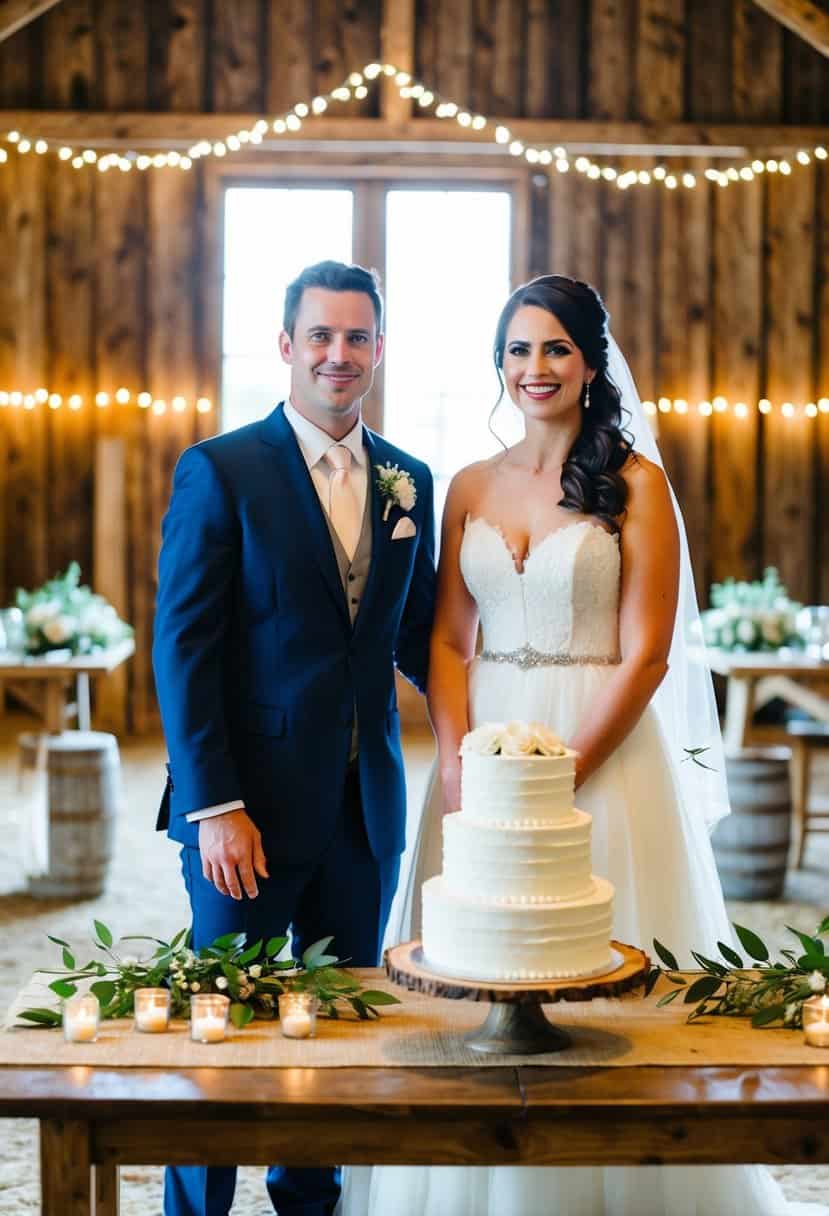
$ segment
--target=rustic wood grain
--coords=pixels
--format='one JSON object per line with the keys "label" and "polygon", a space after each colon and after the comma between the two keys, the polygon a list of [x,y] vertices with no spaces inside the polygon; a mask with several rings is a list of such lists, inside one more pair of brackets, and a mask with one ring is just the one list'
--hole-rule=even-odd
{"label": "rustic wood grain", "polygon": [[595,0],[590,9],[588,106],[590,118],[621,120],[630,116],[635,75],[633,57],[635,42],[632,24],[632,6],[625,0]]}
{"label": "rustic wood grain", "polygon": [[762,12],[752,0],[732,0],[733,8],[733,106],[736,117],[763,121],[773,121],[782,117],[782,29],[773,19]]}
{"label": "rustic wood grain", "polygon": [[0,42],[4,41],[17,33],[57,4],[62,0],[0,0]]}
{"label": "rustic wood grain", "polygon": [[623,964],[605,976],[520,983],[453,979],[431,970],[423,956],[422,943],[416,940],[389,948],[384,953],[384,965],[387,975],[393,982],[406,989],[452,1000],[465,999],[477,1002],[520,1004],[547,1004],[572,1001],[583,1002],[602,997],[616,997],[641,986],[650,967],[650,960],[642,949],[614,941],[610,944],[623,958]]}
{"label": "rustic wood grain", "polygon": [[61,1119],[46,1119],[41,1121],[40,1134],[40,1158],[42,1205],[42,1216],[89,1216],[91,1209],[91,1166],[89,1128],[84,1122]]}
{"label": "rustic wood grain", "polygon": [[754,0],[755,4],[820,53],[824,57],[829,56],[829,13],[817,3],[812,0]]}
{"label": "rustic wood grain", "polygon": [[258,0],[236,0],[231,4],[213,5],[211,56],[212,78],[212,105],[213,109],[233,112],[260,111],[264,108],[263,44],[262,14]]}
{"label": "rustic wood grain", "polygon": [[151,109],[175,112],[192,112],[207,109],[207,26],[206,22],[207,0],[155,0],[146,10],[149,35],[150,76],[149,87]]}
{"label": "rustic wood grain", "polygon": [[712,554],[712,578],[755,578],[760,572],[757,465],[759,433],[759,419],[754,406],[761,395],[762,289],[762,184],[739,195],[730,188],[714,188],[714,233],[713,392],[724,396],[732,403],[741,401],[752,406],[747,417],[741,420],[730,413],[711,416],[713,477],[712,537],[716,538]]}
{"label": "rustic wood grain", "polygon": [[104,0],[96,15],[96,27],[98,47],[98,73],[100,85],[100,104],[107,109],[146,109],[148,105],[148,28],[145,14],[135,0]]}
{"label": "rustic wood grain", "polygon": [[299,100],[305,100],[317,92],[314,65],[310,52],[313,34],[313,0],[294,0],[288,5],[282,0],[266,0],[266,21],[268,33],[268,58],[265,91],[267,111],[272,114],[288,112]]}
{"label": "rustic wood grain", "polygon": [[[766,365],[768,397],[776,403],[787,400],[801,407],[813,397],[814,336],[817,320],[814,310],[814,263],[815,177],[811,166],[798,173],[796,181],[775,175],[768,178]],[[813,422],[800,413],[789,420],[776,411],[765,418],[763,510],[764,561],[777,567],[793,598],[812,603],[815,593],[810,549],[814,532],[814,509]]]}
{"label": "rustic wood grain", "polygon": [[726,121],[732,113],[732,81],[731,6],[716,0],[694,0],[686,12],[686,35],[688,51],[687,78],[688,119],[704,122]]}
{"label": "rustic wood grain", "polygon": [[92,0],[64,0],[49,16],[44,23],[44,105],[80,110],[95,109],[99,104],[99,86],[95,68],[95,25]]}
{"label": "rustic wood grain", "polygon": [[684,68],[686,48],[685,9],[684,0],[640,0],[637,13],[636,78],[635,108],[638,117],[660,121],[673,121],[681,119],[684,107]]}

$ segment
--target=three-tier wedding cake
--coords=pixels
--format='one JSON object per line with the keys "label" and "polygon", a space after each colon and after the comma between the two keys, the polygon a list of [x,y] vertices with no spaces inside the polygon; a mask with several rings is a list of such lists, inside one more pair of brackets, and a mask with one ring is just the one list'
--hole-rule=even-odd
{"label": "three-tier wedding cake", "polygon": [[574,807],[575,752],[566,748],[549,729],[539,723],[484,724],[465,736],[461,747],[462,767],[461,810],[443,817],[443,872],[423,884],[423,951],[425,963],[446,974],[478,980],[523,982],[582,976],[611,969],[612,884],[591,874],[591,816]]}

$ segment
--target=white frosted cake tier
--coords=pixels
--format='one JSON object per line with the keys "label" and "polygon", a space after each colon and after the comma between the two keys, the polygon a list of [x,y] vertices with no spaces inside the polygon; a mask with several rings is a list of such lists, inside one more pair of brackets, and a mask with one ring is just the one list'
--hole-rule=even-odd
{"label": "white frosted cake tier", "polygon": [[593,887],[590,852],[591,816],[573,809],[569,818],[549,825],[529,826],[506,826],[471,819],[465,810],[443,817],[443,877],[445,886],[451,891],[502,902],[560,902],[591,894]]}
{"label": "white frosted cake tier", "polygon": [[568,750],[561,756],[517,756],[464,754],[462,761],[461,803],[463,814],[471,820],[505,823],[525,822],[546,823],[572,818],[576,752]]}
{"label": "white frosted cake tier", "polygon": [[572,900],[532,904],[496,901],[472,897],[450,889],[441,875],[424,882],[422,938],[425,964],[447,975],[478,980],[527,982],[577,977],[610,969],[613,886],[604,879],[594,877],[591,894]]}

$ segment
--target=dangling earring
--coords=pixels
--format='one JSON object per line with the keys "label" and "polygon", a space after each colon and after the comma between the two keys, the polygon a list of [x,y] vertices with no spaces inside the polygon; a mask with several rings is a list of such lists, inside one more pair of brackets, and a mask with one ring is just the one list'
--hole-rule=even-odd
{"label": "dangling earring", "polygon": [[590,383],[589,381],[585,383],[584,409],[586,410],[590,408]]}

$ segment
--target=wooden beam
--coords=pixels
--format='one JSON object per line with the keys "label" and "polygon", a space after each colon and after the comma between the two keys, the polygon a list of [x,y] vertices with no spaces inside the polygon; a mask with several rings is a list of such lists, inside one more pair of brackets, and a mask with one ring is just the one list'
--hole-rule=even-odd
{"label": "wooden beam", "polygon": [[57,4],[61,0],[0,0],[0,42],[4,41]]}
{"label": "wooden beam", "polygon": [[[441,143],[458,150],[487,151],[503,155],[505,150],[493,142],[493,131],[498,122],[508,127],[514,137],[537,146],[565,145],[573,152],[591,152],[612,155],[695,155],[738,157],[753,152],[784,152],[829,143],[829,126],[789,126],[781,124],[733,124],[657,123],[507,118],[491,121],[483,132],[461,127],[450,119],[423,118],[397,122],[380,118],[329,117],[306,120],[296,138],[266,137],[260,147],[269,150],[297,150],[298,145],[374,143],[429,146]],[[14,110],[0,110],[0,133],[15,129],[30,139],[43,138],[83,147],[138,149],[186,148],[201,140],[218,141],[243,128],[250,128],[259,116],[247,114],[168,113]]]}
{"label": "wooden beam", "polygon": [[[400,70],[411,74],[414,70],[414,46],[415,0],[382,0],[381,53],[383,62],[393,64]],[[402,97],[393,79],[384,79],[381,90],[381,114],[383,119],[394,122],[406,121],[411,115],[411,100]]]}
{"label": "wooden beam", "polygon": [[825,56],[829,56],[829,14],[811,0],[754,0],[755,4]]}

